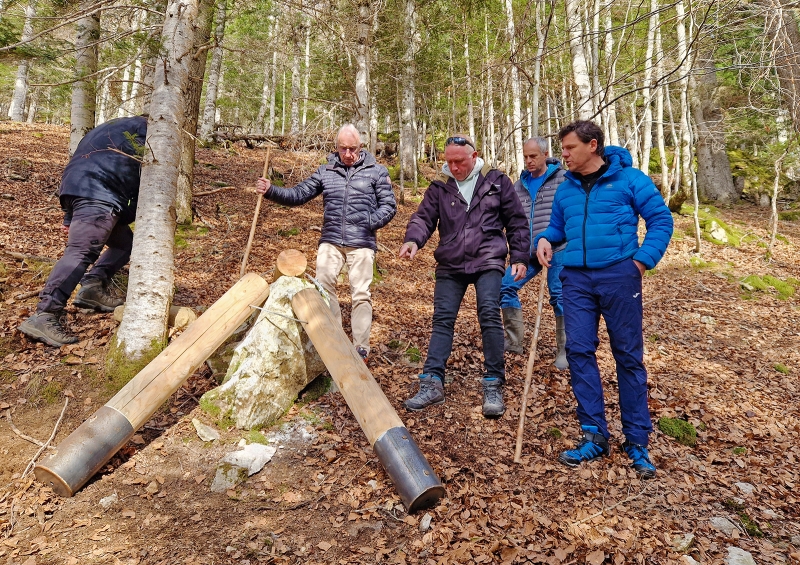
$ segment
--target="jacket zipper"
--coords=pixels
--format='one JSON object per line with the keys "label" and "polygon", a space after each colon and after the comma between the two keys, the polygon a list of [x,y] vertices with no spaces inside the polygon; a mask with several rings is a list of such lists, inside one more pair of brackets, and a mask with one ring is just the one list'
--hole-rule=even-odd
{"label": "jacket zipper", "polygon": [[586,235],[586,226],[588,213],[589,195],[590,197],[591,187],[590,190],[586,192],[585,207],[584,211],[583,226],[583,234],[582,232],[583,240],[583,262],[584,268],[587,268],[587,253],[586,246],[587,248]]}
{"label": "jacket zipper", "polygon": [[347,205],[349,189],[350,174],[352,167],[349,167],[345,174],[345,178],[344,197],[342,213],[341,232],[341,244],[344,248],[345,244],[344,239],[347,209]]}

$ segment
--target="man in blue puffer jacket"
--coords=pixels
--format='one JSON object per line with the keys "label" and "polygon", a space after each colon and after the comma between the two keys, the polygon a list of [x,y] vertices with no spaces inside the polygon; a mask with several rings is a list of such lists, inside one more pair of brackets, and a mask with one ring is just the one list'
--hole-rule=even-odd
{"label": "man in blue puffer jacket", "polygon": [[322,194],[323,199],[323,221],[316,263],[316,277],[329,294],[331,311],[341,325],[341,313],[336,293],[337,278],[346,262],[352,297],[351,322],[353,342],[361,357],[366,360],[370,350],[369,341],[372,319],[372,305],[370,287],[373,277],[373,265],[377,249],[376,231],[390,222],[398,210],[386,167],[377,163],[373,155],[362,149],[359,131],[351,123],[341,127],[336,138],[336,151],[329,155],[327,164],[321,166],[307,179],[292,188],[272,187],[268,179],[260,178],[256,190],[272,201],[288,206],[301,205]]}
{"label": "man in blue puffer jacket", "polygon": [[[604,147],[603,131],[591,121],[576,121],[559,131],[563,156],[570,170],[557,191],[548,228],[536,238],[537,254],[540,263],[550,266],[553,242],[567,241],[561,275],[567,341],[566,350],[583,437],[575,449],[562,452],[558,461],[573,467],[609,453],[609,434],[605,416],[602,384],[596,359],[599,317],[604,317],[617,369],[622,429],[626,439],[622,447],[631,459],[634,470],[643,478],[654,477],[656,470],[646,450],[652,425],[647,402],[647,375],[643,360],[642,313],[642,277],[646,269],[653,269],[665,253],[673,231],[672,217],[659,192],[647,175],[631,167],[631,156],[626,149],[612,146]],[[645,220],[646,235],[641,245],[638,236],[639,216]]]}

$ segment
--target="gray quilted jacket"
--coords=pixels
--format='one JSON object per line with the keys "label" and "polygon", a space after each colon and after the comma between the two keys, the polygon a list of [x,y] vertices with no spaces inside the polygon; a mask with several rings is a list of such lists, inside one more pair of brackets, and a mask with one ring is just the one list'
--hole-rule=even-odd
{"label": "gray quilted jacket", "polygon": [[[527,171],[523,172],[520,179],[515,182],[514,189],[521,203],[526,216],[529,222],[532,243],[536,235],[542,232],[548,227],[554,198],[557,188],[565,179],[565,171],[558,160],[553,158],[547,158],[548,167],[545,181],[536,193],[536,202],[532,202],[530,194],[522,181],[525,175],[531,175]],[[553,244],[553,251],[562,250],[567,242],[558,242]],[[530,255],[534,255],[534,248],[532,244]]]}

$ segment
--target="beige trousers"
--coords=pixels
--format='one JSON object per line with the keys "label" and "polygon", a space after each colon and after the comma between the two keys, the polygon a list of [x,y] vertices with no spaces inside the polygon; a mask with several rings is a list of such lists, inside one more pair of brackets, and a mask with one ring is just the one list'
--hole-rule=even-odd
{"label": "beige trousers", "polygon": [[338,247],[328,243],[321,243],[318,249],[316,264],[316,278],[330,295],[330,307],[335,318],[341,326],[342,320],[340,306],[337,298],[336,289],[337,279],[345,263],[347,264],[352,303],[351,318],[351,326],[354,346],[363,348],[369,353],[369,341],[372,319],[372,307],[370,287],[373,277],[373,269],[375,253],[371,248]]}

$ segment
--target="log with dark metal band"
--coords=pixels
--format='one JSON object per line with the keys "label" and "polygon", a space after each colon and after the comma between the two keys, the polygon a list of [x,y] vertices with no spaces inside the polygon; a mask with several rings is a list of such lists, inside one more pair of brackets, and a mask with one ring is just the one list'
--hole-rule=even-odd
{"label": "log with dark metal band", "polygon": [[317,290],[310,288],[298,292],[292,299],[292,308],[357,420],[381,463],[389,475],[409,513],[431,506],[446,494],[445,489],[372,375]]}
{"label": "log with dark metal band", "polygon": [[33,470],[37,479],[52,488],[59,495],[69,497],[75,494],[134,434],[183,383],[236,329],[252,312],[251,305],[262,306],[269,294],[269,284],[255,273],[249,273],[238,282],[117,393],[114,397],[59,444],[57,450],[39,463]]}
{"label": "log with dark metal band", "polygon": [[444,487],[405,427],[396,427],[388,430],[373,444],[373,449],[392,481],[409,513],[432,506],[447,493]]}

